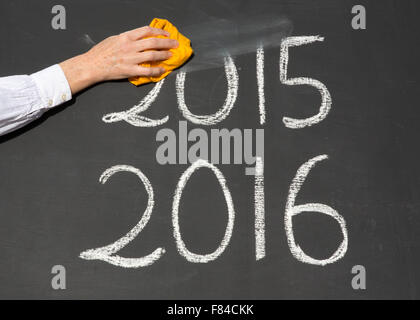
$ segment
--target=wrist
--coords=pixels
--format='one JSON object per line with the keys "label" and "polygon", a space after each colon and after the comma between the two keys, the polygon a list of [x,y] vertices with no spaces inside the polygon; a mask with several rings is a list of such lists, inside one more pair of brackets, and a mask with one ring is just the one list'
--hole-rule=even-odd
{"label": "wrist", "polygon": [[70,87],[72,94],[74,94],[92,85],[100,80],[99,78],[92,69],[88,58],[85,53],[71,58],[59,64],[63,71],[66,77]]}

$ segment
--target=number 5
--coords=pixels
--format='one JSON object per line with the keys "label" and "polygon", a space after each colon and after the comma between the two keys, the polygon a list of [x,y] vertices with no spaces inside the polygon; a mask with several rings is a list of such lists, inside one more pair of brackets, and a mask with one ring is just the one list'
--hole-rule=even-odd
{"label": "number 5", "polygon": [[316,124],[325,119],[331,108],[332,103],[331,96],[326,86],[318,80],[304,77],[287,79],[287,71],[289,56],[288,47],[294,47],[312,43],[318,41],[323,41],[324,37],[314,36],[304,36],[300,37],[288,37],[281,41],[280,64],[280,80],[283,84],[292,86],[297,85],[307,85],[312,86],[318,89],[321,95],[321,105],[319,111],[319,113],[309,118],[303,119],[296,119],[288,117],[283,117],[283,121],[286,127],[294,129],[302,128]]}

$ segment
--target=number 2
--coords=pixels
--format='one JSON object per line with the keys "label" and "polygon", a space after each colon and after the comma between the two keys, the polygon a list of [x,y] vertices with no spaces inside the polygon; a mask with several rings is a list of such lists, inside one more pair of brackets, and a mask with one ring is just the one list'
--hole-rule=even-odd
{"label": "number 2", "polygon": [[131,229],[128,233],[113,243],[103,247],[88,250],[84,251],[80,254],[80,258],[88,260],[101,260],[120,267],[129,268],[136,268],[148,266],[152,264],[159,259],[165,252],[165,248],[158,248],[152,253],[146,256],[138,258],[125,258],[115,254],[123,248],[135,238],[143,229],[149,221],[154,205],[154,198],[152,185],[148,179],[139,169],[126,165],[116,165],[106,170],[101,176],[99,180],[104,185],[111,176],[118,172],[129,172],[133,173],[139,177],[143,183],[148,194],[148,203],[145,211],[142,217],[135,227]]}

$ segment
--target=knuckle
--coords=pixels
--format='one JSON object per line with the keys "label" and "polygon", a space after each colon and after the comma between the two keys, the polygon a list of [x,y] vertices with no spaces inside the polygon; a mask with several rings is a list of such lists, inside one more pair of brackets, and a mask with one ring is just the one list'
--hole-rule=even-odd
{"label": "knuckle", "polygon": [[147,26],[144,27],[144,32],[147,33],[151,33],[153,29],[151,28],[153,27]]}
{"label": "knuckle", "polygon": [[159,52],[159,58],[157,59],[161,60],[165,60],[169,58],[170,56],[169,52],[167,51],[161,51],[163,52]]}
{"label": "knuckle", "polygon": [[156,53],[152,51],[148,51],[147,53],[146,51],[146,58],[148,61],[155,60],[156,57]]}
{"label": "knuckle", "polygon": [[157,38],[151,38],[150,41],[150,45],[154,47],[155,46],[157,46],[159,42]]}
{"label": "knuckle", "polygon": [[144,37],[147,34],[148,30],[147,32],[147,27],[142,27],[138,29],[137,32],[136,31],[138,37],[140,38]]}
{"label": "knuckle", "polygon": [[143,73],[146,75],[144,76],[153,76],[153,70],[151,68],[147,68]]}
{"label": "knuckle", "polygon": [[162,74],[161,73],[161,68],[160,67],[156,67],[152,69],[154,70],[152,71],[155,76]]}
{"label": "knuckle", "polygon": [[130,40],[128,36],[129,35],[123,34],[119,36],[118,41],[119,39],[120,48],[125,51],[129,49],[130,45]]}

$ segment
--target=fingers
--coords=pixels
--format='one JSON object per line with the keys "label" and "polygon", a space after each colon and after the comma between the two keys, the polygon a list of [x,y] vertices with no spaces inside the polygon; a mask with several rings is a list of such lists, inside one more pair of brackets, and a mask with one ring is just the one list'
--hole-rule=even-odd
{"label": "fingers", "polygon": [[167,38],[157,38],[157,36],[162,36],[169,37],[170,35],[167,31],[157,28],[147,26],[124,32],[122,37],[125,49],[124,51],[127,56],[123,59],[127,65],[124,69],[126,74],[131,77],[135,76],[158,77],[167,71],[162,67],[144,67],[140,65],[143,63],[161,61],[171,58],[172,54],[169,49],[175,48],[179,45],[178,41]]}
{"label": "fingers", "polygon": [[153,62],[165,60],[172,56],[172,53],[168,51],[147,51],[145,52],[141,52],[127,60],[134,64],[130,69],[131,76],[143,76],[154,77],[159,76],[167,71],[162,67],[144,67],[139,64],[147,62]]}
{"label": "fingers", "polygon": [[162,61],[168,59],[173,55],[170,51],[146,51],[138,54],[137,57],[138,61],[136,61],[136,63],[153,62],[158,61]]}
{"label": "fingers", "polygon": [[169,32],[166,31],[162,29],[150,27],[151,26],[147,26],[135,29],[125,32],[126,35],[133,41],[141,39],[145,37],[156,36],[160,35],[165,36],[170,36]]}
{"label": "fingers", "polygon": [[162,75],[166,70],[162,67],[147,67],[137,66],[133,71],[133,76],[139,76],[156,77]]}
{"label": "fingers", "polygon": [[176,48],[179,44],[177,40],[170,39],[154,38],[147,38],[149,39],[144,39],[136,41],[135,43],[135,47],[137,51],[154,50],[163,50],[167,49]]}

